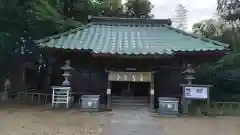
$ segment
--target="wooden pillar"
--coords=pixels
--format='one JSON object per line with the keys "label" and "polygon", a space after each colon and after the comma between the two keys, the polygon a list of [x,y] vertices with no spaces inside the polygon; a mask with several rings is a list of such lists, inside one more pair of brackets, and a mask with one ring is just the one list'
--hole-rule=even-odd
{"label": "wooden pillar", "polygon": [[154,76],[155,75],[151,74],[150,88],[150,109],[149,107],[150,111],[150,112],[154,112],[154,103],[155,105],[154,98],[155,91],[154,88]]}
{"label": "wooden pillar", "polygon": [[180,110],[182,110],[182,114],[187,114],[188,113],[188,109],[187,100],[185,98],[185,85],[181,85],[182,87],[182,94],[181,105],[182,109]]}
{"label": "wooden pillar", "polygon": [[112,108],[112,106],[111,103],[112,105],[111,100],[111,83],[112,82],[108,81],[107,94],[107,110],[111,110]]}

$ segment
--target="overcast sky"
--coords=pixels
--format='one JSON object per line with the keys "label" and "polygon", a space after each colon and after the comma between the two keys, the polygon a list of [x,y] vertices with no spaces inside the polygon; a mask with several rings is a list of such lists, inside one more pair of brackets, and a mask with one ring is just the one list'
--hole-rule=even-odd
{"label": "overcast sky", "polygon": [[[191,26],[195,23],[203,19],[207,19],[212,17],[216,11],[216,1],[218,0],[150,0],[154,6],[154,8],[152,11],[153,15],[154,13],[155,18],[161,19],[164,18],[173,18],[175,14],[175,5],[178,4],[182,4],[187,8],[188,12],[188,29],[191,29]],[[123,2],[125,1],[127,0],[123,0]]]}

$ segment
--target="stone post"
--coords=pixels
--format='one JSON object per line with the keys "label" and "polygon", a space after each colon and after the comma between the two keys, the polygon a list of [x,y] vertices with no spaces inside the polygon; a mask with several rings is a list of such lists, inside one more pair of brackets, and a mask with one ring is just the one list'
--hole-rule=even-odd
{"label": "stone post", "polygon": [[112,102],[111,104],[111,82],[108,82],[107,95],[107,110],[111,110],[112,109],[111,106]]}
{"label": "stone post", "polygon": [[150,88],[150,112],[154,112],[154,103],[155,105],[154,98],[154,93],[155,95],[154,86],[154,77],[152,73],[151,77]]}
{"label": "stone post", "polygon": [[154,112],[154,89],[150,89],[150,112]]}

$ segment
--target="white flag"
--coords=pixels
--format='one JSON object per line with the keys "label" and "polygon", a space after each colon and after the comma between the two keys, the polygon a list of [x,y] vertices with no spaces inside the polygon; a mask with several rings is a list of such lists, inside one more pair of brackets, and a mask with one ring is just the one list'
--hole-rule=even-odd
{"label": "white flag", "polygon": [[120,75],[118,73],[117,75],[117,79],[119,82],[120,78]]}
{"label": "white flag", "polygon": [[126,82],[127,79],[127,74],[124,74],[124,78]]}
{"label": "white flag", "polygon": [[144,75],[140,74],[140,81],[143,81],[143,76]]}
{"label": "white flag", "polygon": [[131,76],[133,77],[133,81],[136,81],[135,75]]}

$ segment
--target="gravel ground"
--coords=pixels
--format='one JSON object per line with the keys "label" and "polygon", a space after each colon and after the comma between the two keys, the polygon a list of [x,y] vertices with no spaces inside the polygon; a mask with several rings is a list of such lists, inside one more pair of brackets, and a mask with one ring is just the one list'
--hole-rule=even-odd
{"label": "gravel ground", "polygon": [[[103,131],[107,131],[110,126],[111,128],[111,121],[113,121],[116,114],[104,112],[104,113],[89,114],[70,109],[70,110],[54,110],[44,107],[34,107],[23,105],[13,105],[0,109],[0,135],[104,135]],[[153,117],[153,119],[164,135],[240,135],[240,117],[202,117],[196,118],[192,117],[170,118]],[[119,115],[123,115],[120,110]],[[138,131],[141,132],[141,130]]]}
{"label": "gravel ground", "polygon": [[0,109],[0,135],[91,135],[99,135],[104,127],[109,118],[101,114],[89,114],[77,111],[71,110],[49,110],[51,109],[46,110],[41,107],[37,107],[31,108],[33,107],[25,106],[21,105],[21,107],[17,106]]}
{"label": "gravel ground", "polygon": [[166,135],[240,135],[240,117],[228,117],[224,116],[226,117],[203,117],[195,118],[191,117],[185,118],[184,117],[180,118],[156,118],[156,119],[159,123],[161,127],[162,128],[163,128]]}

